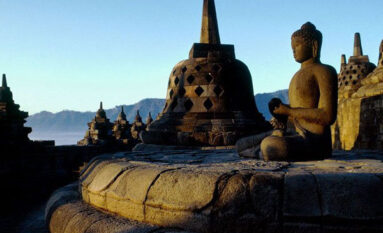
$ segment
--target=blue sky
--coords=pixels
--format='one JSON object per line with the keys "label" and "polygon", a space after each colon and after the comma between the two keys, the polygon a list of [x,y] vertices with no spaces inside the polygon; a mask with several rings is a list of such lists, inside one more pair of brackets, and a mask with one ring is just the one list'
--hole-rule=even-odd
{"label": "blue sky", "polygon": [[[97,109],[99,101],[103,99],[105,108],[109,108],[122,104],[132,104],[144,98],[165,98],[168,77],[174,65],[181,60],[186,59],[192,44],[199,41],[202,6],[202,0],[55,0],[0,0],[0,73],[6,73],[16,102],[21,105],[22,109],[32,114],[44,110],[55,112],[65,109],[86,111]],[[324,36],[321,62],[333,65],[338,71],[342,52],[349,58],[352,52],[354,32],[361,32],[363,49],[373,63],[377,63],[379,43],[383,38],[383,0],[358,1],[348,0],[216,0],[217,12],[222,43],[235,45],[237,58],[246,63],[252,74],[255,93],[269,92],[287,88],[290,80],[299,67],[293,58],[290,46],[290,35],[308,20],[314,23]]]}

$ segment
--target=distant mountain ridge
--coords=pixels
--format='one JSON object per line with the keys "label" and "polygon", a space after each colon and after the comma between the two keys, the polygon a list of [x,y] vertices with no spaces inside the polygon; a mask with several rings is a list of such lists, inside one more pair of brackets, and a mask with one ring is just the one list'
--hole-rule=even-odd
{"label": "distant mountain ridge", "polygon": [[[26,125],[32,127],[33,132],[76,132],[85,131],[87,128],[87,123],[95,116],[96,112],[83,112],[66,110],[57,113],[53,113],[45,111],[31,115],[27,120]],[[165,104],[165,99],[144,99],[135,104],[129,105],[123,105],[128,121],[133,122],[137,110],[139,110],[140,114],[144,121],[145,121],[150,111],[153,118],[156,118],[157,114],[161,112]],[[287,90],[281,90],[270,93],[264,93],[255,95],[255,99],[259,112],[261,112],[267,120],[271,118],[271,116],[268,110],[268,102],[273,98],[280,98],[284,103],[288,103],[288,95]],[[105,109],[108,118],[113,122],[115,121],[120,111],[121,106],[117,106],[111,109]]]}
{"label": "distant mountain ridge", "polygon": [[[65,110],[57,113],[53,113],[45,111],[31,115],[32,116],[28,117],[26,125],[32,127],[34,132],[42,131],[49,132],[62,131],[67,132],[80,131],[84,131],[88,128],[87,123],[91,121],[95,117],[96,111],[92,112],[83,112],[77,111]],[[145,122],[147,116],[150,111],[154,119],[160,111],[161,112],[163,107],[165,104],[165,99],[144,99],[135,104],[129,105],[122,105],[129,121],[132,122],[136,115],[137,110],[139,110],[140,114]],[[121,105],[115,107],[111,109],[105,109],[106,114],[112,123],[117,119],[117,117],[121,110]]]}

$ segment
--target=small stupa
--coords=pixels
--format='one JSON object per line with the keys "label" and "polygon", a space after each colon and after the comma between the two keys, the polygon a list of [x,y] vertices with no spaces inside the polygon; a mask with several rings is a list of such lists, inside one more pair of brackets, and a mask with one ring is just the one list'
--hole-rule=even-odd
{"label": "small stupa", "polygon": [[362,80],[370,73],[374,70],[376,66],[370,62],[368,56],[363,54],[360,35],[359,33],[355,33],[354,38],[354,43],[353,56],[350,56],[347,64],[346,62],[345,55],[342,55],[341,60],[341,68],[340,72],[338,76],[338,93],[339,99],[348,98],[357,91],[362,84]]}
{"label": "small stupa", "polygon": [[142,116],[141,118],[140,114],[138,109],[137,111],[134,122],[132,123],[131,130],[131,134],[133,139],[135,140],[139,140],[139,135],[141,131],[145,131],[146,127],[142,120]]}
{"label": "small stupa", "polygon": [[146,144],[198,145],[210,145],[215,146],[234,145],[237,139],[250,134],[254,134],[268,129],[269,125],[258,111],[255,102],[251,75],[247,66],[235,58],[234,46],[221,44],[214,0],[204,0],[200,43],[195,43],[190,50],[189,59],[182,61],[175,66],[170,75],[165,106],[159,118],[151,124],[147,130],[141,134],[142,141]]}
{"label": "small stupa", "polygon": [[131,132],[130,133],[131,126],[129,123],[129,122],[126,117],[123,106],[121,106],[121,111],[118,116],[117,119],[114,124],[113,129],[113,135],[117,143],[123,144],[127,144],[131,143],[132,139]]}
{"label": "small stupa", "polygon": [[83,139],[78,142],[78,145],[86,146],[89,145],[104,145],[109,143],[113,141],[112,132],[113,125],[107,117],[106,114],[105,110],[103,109],[103,105],[101,101],[100,103],[100,107],[97,112],[96,115],[92,121],[88,123],[88,129],[85,135],[84,139]]}
{"label": "small stupa", "polygon": [[25,144],[30,142],[28,135],[32,130],[30,127],[24,127],[25,120],[28,116],[28,112],[20,111],[20,106],[14,103],[13,95],[10,89],[7,84],[6,76],[7,75],[3,74],[2,79],[2,85],[0,88],[0,145],[18,145]]}

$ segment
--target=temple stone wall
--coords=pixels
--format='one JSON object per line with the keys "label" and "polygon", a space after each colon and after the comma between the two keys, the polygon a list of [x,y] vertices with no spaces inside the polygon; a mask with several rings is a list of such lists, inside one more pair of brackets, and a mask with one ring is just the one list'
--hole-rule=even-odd
{"label": "temple stone wall", "polygon": [[368,149],[375,148],[373,149],[383,150],[383,95],[373,96],[375,97],[366,98],[361,101],[361,107],[360,122],[359,129],[360,133],[355,143],[355,147],[363,149]]}
{"label": "temple stone wall", "polygon": [[342,149],[346,150],[359,149],[372,149],[383,150],[383,95],[382,95],[363,98],[354,98],[346,99],[339,103],[337,121],[332,129],[333,133],[333,145],[335,149]]}

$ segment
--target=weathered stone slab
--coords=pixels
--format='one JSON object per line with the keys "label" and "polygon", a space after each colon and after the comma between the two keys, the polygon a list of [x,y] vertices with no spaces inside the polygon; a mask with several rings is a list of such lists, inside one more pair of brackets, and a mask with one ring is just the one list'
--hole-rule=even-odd
{"label": "weathered stone slab", "polygon": [[317,184],[314,176],[308,173],[287,172],[285,176],[284,185],[283,215],[287,217],[319,217],[322,215]]}
{"label": "weathered stone slab", "polygon": [[[156,233],[154,232],[165,233],[180,232],[187,233],[189,232],[171,228],[161,228],[157,226],[142,223],[126,219],[124,219],[114,215],[110,215],[91,207],[80,200],[78,192],[77,191],[77,196],[72,195],[70,199],[68,195],[69,190],[75,193],[77,189],[74,185],[70,185],[55,192],[55,193],[49,201],[46,210],[47,213],[53,213],[47,219],[50,232],[55,233]],[[57,207],[51,203],[61,203],[61,205]]]}
{"label": "weathered stone slab", "polygon": [[354,173],[319,173],[313,172],[318,182],[319,193],[321,201],[321,207],[323,211],[323,216],[329,216],[338,218],[366,220],[371,219],[379,219],[383,220],[383,181],[374,174]]}
{"label": "weathered stone slab", "polygon": [[114,182],[117,178],[120,175],[125,171],[129,169],[134,167],[135,166],[127,162],[115,162],[117,163],[112,163],[107,165],[101,169],[100,170],[89,185],[88,188],[90,192],[96,193],[100,192],[104,190]]}
{"label": "weathered stone slab", "polygon": [[283,194],[284,173],[280,172],[271,173],[269,172],[259,172],[252,176],[250,180],[249,185],[251,200],[254,210],[258,218],[264,219],[268,221],[278,221],[280,218],[280,210],[283,204],[283,199],[282,192]]}
{"label": "weathered stone slab", "polygon": [[217,180],[221,174],[220,173],[205,171],[197,171],[190,169],[180,169],[162,173],[150,189],[147,198],[146,205],[163,209],[176,210],[186,210],[191,211],[198,210],[204,207],[212,201],[216,185]]}

